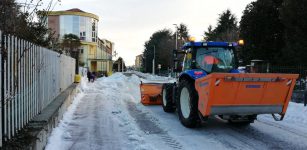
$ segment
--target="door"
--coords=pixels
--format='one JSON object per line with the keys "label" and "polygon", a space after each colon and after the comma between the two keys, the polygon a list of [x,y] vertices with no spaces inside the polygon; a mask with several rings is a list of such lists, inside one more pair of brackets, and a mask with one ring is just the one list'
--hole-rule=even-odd
{"label": "door", "polygon": [[93,71],[97,72],[97,61],[91,61],[91,66],[90,70]]}

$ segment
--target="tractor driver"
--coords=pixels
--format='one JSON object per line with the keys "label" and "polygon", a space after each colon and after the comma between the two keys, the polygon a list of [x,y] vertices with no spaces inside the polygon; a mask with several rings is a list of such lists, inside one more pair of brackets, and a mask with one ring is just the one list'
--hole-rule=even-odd
{"label": "tractor driver", "polygon": [[219,59],[211,55],[205,55],[202,61],[201,66],[202,68],[209,72],[212,72],[212,70],[214,67],[215,66],[219,64],[220,63]]}
{"label": "tractor driver", "polygon": [[204,56],[204,58],[202,64],[212,65],[215,64],[219,64],[219,60],[215,57],[210,55],[208,55]]}

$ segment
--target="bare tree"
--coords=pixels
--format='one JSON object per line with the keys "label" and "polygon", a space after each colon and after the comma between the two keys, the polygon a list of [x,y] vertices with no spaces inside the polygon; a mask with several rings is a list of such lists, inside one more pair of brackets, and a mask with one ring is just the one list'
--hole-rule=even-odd
{"label": "bare tree", "polygon": [[16,0],[0,0],[0,29],[4,34],[8,34],[13,35],[41,46],[51,48],[52,46],[52,42],[51,44],[53,32],[47,28],[47,17],[49,11],[53,10],[54,6],[59,3],[59,0],[48,0],[48,1],[46,7],[39,10],[43,4],[43,0],[23,0],[21,3],[20,0],[17,4]]}
{"label": "bare tree", "polygon": [[[54,7],[61,0],[49,0],[45,9],[42,9],[42,11],[39,11],[39,6],[42,6],[43,0],[24,0],[21,2],[16,2],[16,0],[0,0],[0,19],[1,41],[0,45],[1,59],[1,69],[2,67],[1,75],[1,79],[2,83],[1,87],[1,93],[5,93],[4,84],[7,79],[5,79],[5,73],[3,70],[5,62],[7,62],[7,57],[8,51],[5,46],[6,44],[4,39],[12,35],[21,39],[34,43],[35,44],[27,44],[31,45],[22,49],[20,54],[17,59],[17,63],[21,63],[21,58],[23,58],[26,51],[36,44],[42,46],[46,47],[50,46],[51,37],[52,32],[46,27],[47,12],[51,11]],[[4,106],[5,102],[9,99],[2,94],[1,101],[2,106]],[[12,89],[16,89],[17,85],[19,84],[17,80],[11,85],[13,85]],[[16,95],[16,93],[10,93],[7,95]],[[16,90],[13,91],[16,92]]]}

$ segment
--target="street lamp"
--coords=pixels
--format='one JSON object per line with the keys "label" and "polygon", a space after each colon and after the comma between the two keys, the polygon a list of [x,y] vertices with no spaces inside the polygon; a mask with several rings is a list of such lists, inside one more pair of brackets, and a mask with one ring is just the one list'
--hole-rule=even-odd
{"label": "street lamp", "polygon": [[173,24],[176,28],[176,33],[175,31],[176,37],[176,41],[175,39],[176,43],[176,46],[175,47],[177,51],[178,47],[178,41],[177,43],[178,37],[178,28],[177,24]]}
{"label": "street lamp", "polygon": [[[176,37],[174,38],[176,38],[175,43],[176,44],[175,47],[177,52],[178,48],[178,40],[177,42],[178,38],[178,25],[176,24],[172,24],[174,25],[176,29],[175,33]],[[174,72],[174,67],[177,68],[177,63],[174,64],[176,65],[172,68],[172,72]]]}

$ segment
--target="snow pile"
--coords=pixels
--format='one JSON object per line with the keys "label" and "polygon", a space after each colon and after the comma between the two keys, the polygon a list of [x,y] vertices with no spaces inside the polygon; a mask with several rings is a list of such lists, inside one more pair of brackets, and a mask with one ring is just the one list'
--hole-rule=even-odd
{"label": "snow pile", "polygon": [[[140,90],[139,86],[141,82],[140,78],[133,74],[129,77],[126,76],[121,73],[116,73],[109,77],[103,77],[96,80],[96,83],[95,88],[97,89],[101,89],[110,90],[111,88],[110,94],[113,93],[115,94],[121,92],[119,93],[124,93],[128,94],[125,96],[129,97],[129,100],[134,102],[136,103],[140,102]],[[122,91],[117,91],[120,89]]]}
{"label": "snow pile", "polygon": [[135,71],[131,71],[127,73],[131,73],[135,74],[140,77],[142,82],[145,83],[152,83],[150,82],[159,83],[172,83],[176,82],[176,79],[171,77],[164,77],[156,75],[148,74],[150,73],[144,73]]}
{"label": "snow pile", "polygon": [[[290,102],[285,116],[283,121],[279,122],[275,122],[282,125],[289,126],[295,128],[301,127],[305,128],[307,125],[307,107],[303,107],[305,106],[302,104]],[[271,115],[261,115],[257,118],[261,121],[261,120],[268,121],[273,121],[273,119]]]}
{"label": "snow pile", "polygon": [[48,139],[48,143],[55,143],[53,144],[47,144],[45,150],[54,150],[67,149],[69,148],[64,146],[68,146],[61,141],[63,140],[62,137],[66,136],[70,136],[68,132],[67,131],[67,127],[73,117],[73,114],[77,108],[77,107],[81,100],[85,95],[84,93],[87,89],[88,91],[87,81],[85,77],[84,76],[81,80],[81,84],[77,87],[77,93],[73,99],[72,103],[68,108],[66,112],[64,113],[63,118],[58,125],[58,127],[54,128],[52,132],[50,137]]}
{"label": "snow pile", "polygon": [[104,97],[113,102],[107,103],[104,104],[107,105],[108,111],[111,111],[112,115],[117,116],[113,118],[119,126],[119,130],[125,134],[125,139],[121,139],[121,142],[128,140],[126,144],[129,143],[134,145],[135,149],[153,149],[150,145],[146,144],[145,140],[143,136],[144,133],[139,130],[135,121],[134,118],[129,115],[129,111],[126,105],[130,103],[135,104],[139,104],[141,96],[139,86],[141,82],[139,77],[133,74],[129,78],[121,73],[116,73],[111,76],[106,78],[101,78],[96,81],[95,89],[100,89],[104,92]]}
{"label": "snow pile", "polygon": [[296,123],[301,123],[306,125],[307,127],[307,108],[306,106],[305,108],[303,104],[301,104],[290,102],[285,118],[285,121],[290,122],[295,124]]}

